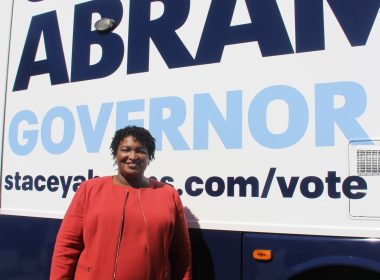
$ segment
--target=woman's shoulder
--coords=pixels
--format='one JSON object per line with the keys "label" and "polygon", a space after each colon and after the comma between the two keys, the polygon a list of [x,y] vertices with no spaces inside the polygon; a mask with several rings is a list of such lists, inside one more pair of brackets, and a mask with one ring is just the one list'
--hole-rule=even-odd
{"label": "woman's shoulder", "polygon": [[94,184],[99,183],[103,183],[111,180],[112,178],[112,176],[101,176],[99,177],[95,177],[87,180],[87,181],[85,182]]}
{"label": "woman's shoulder", "polygon": [[159,181],[155,178],[153,177],[151,177],[149,178],[151,182],[152,188],[157,189],[161,189],[174,188],[174,186],[168,183]]}
{"label": "woman's shoulder", "polygon": [[163,191],[164,192],[168,193],[172,195],[176,195],[178,194],[176,188],[172,185],[168,183],[159,181],[158,180],[154,178],[150,178],[152,184],[154,189],[158,189]]}
{"label": "woman's shoulder", "polygon": [[95,177],[88,180],[84,181],[81,185],[85,186],[85,188],[89,188],[98,187],[110,184],[112,181],[112,176],[103,176],[99,177]]}

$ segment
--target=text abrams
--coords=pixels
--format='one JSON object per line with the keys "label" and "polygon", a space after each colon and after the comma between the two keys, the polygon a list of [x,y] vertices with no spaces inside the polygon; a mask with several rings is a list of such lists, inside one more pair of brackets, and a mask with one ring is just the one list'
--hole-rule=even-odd
{"label": "text abrams", "polygon": [[[231,25],[237,0],[212,0],[207,15],[195,56],[191,55],[185,43],[176,31],[188,21],[190,8],[194,0],[169,0],[161,1],[164,6],[164,13],[158,19],[151,19],[151,0],[129,0],[128,38],[115,32],[101,34],[91,28],[93,14],[100,14],[101,17],[112,18],[118,25],[123,18],[123,3],[117,0],[111,1],[96,0],[75,5],[72,40],[71,72],[68,71],[60,30],[57,11],[52,11],[32,17],[20,61],[14,84],[13,91],[27,90],[32,76],[48,74],[52,85],[97,79],[109,76],[119,69],[124,57],[127,56],[127,66],[123,68],[126,74],[149,72],[151,42],[153,42],[164,62],[169,69],[194,66],[221,62],[225,46],[250,42],[256,42],[262,56],[267,57],[325,50],[324,5],[328,4],[340,27],[351,46],[363,46],[367,42],[379,10],[379,0],[315,0],[294,0],[295,47],[291,42],[276,0],[245,0],[246,6],[251,22],[237,25]],[[94,64],[90,63],[92,45],[100,46],[102,54],[98,62]],[[44,39],[46,58],[37,61],[40,37]]]}

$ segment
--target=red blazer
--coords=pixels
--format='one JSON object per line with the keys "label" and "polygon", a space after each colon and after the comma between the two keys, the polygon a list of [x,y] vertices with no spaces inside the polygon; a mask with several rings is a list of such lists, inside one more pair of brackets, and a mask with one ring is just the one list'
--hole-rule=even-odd
{"label": "red blazer", "polygon": [[[65,215],[58,233],[52,260],[50,279],[113,279],[116,270],[119,246],[125,207],[128,200],[128,189],[113,184],[112,176],[96,178],[83,182],[74,197]],[[144,241],[149,247],[148,262],[148,274],[147,279],[151,280],[162,279],[191,279],[191,250],[188,230],[182,204],[178,194],[174,188],[155,180],[151,180],[151,187],[141,189],[141,206],[146,224],[147,234]],[[133,267],[139,268],[139,263],[134,263]],[[143,238],[137,235],[136,238]]]}

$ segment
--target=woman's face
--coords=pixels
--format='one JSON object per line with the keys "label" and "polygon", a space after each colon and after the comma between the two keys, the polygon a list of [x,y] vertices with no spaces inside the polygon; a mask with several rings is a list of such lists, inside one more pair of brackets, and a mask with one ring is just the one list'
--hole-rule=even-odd
{"label": "woman's face", "polygon": [[149,162],[149,158],[147,148],[132,136],[126,136],[123,140],[118,146],[117,153],[115,158],[118,166],[118,170],[119,174],[126,178],[142,178]]}

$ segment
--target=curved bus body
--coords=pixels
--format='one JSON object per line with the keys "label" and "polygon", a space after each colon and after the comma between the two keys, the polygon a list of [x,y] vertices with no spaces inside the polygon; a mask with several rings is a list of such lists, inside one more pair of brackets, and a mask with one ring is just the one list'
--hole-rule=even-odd
{"label": "curved bus body", "polygon": [[[47,279],[55,237],[61,220],[75,192],[83,180],[115,173],[108,146],[114,130],[133,123],[150,129],[157,141],[157,159],[148,168],[149,175],[171,184],[177,189],[184,204],[193,246],[194,279],[323,279],[335,274],[347,279],[378,279],[380,274],[380,207],[378,201],[380,193],[380,118],[377,69],[379,64],[380,22],[378,15],[380,4],[377,0],[171,0],[156,1],[142,0],[44,1],[6,0],[0,10],[3,39],[0,45],[1,103],[3,108],[0,225],[0,279]],[[95,23],[102,18],[114,25],[105,30],[96,30]]]}

